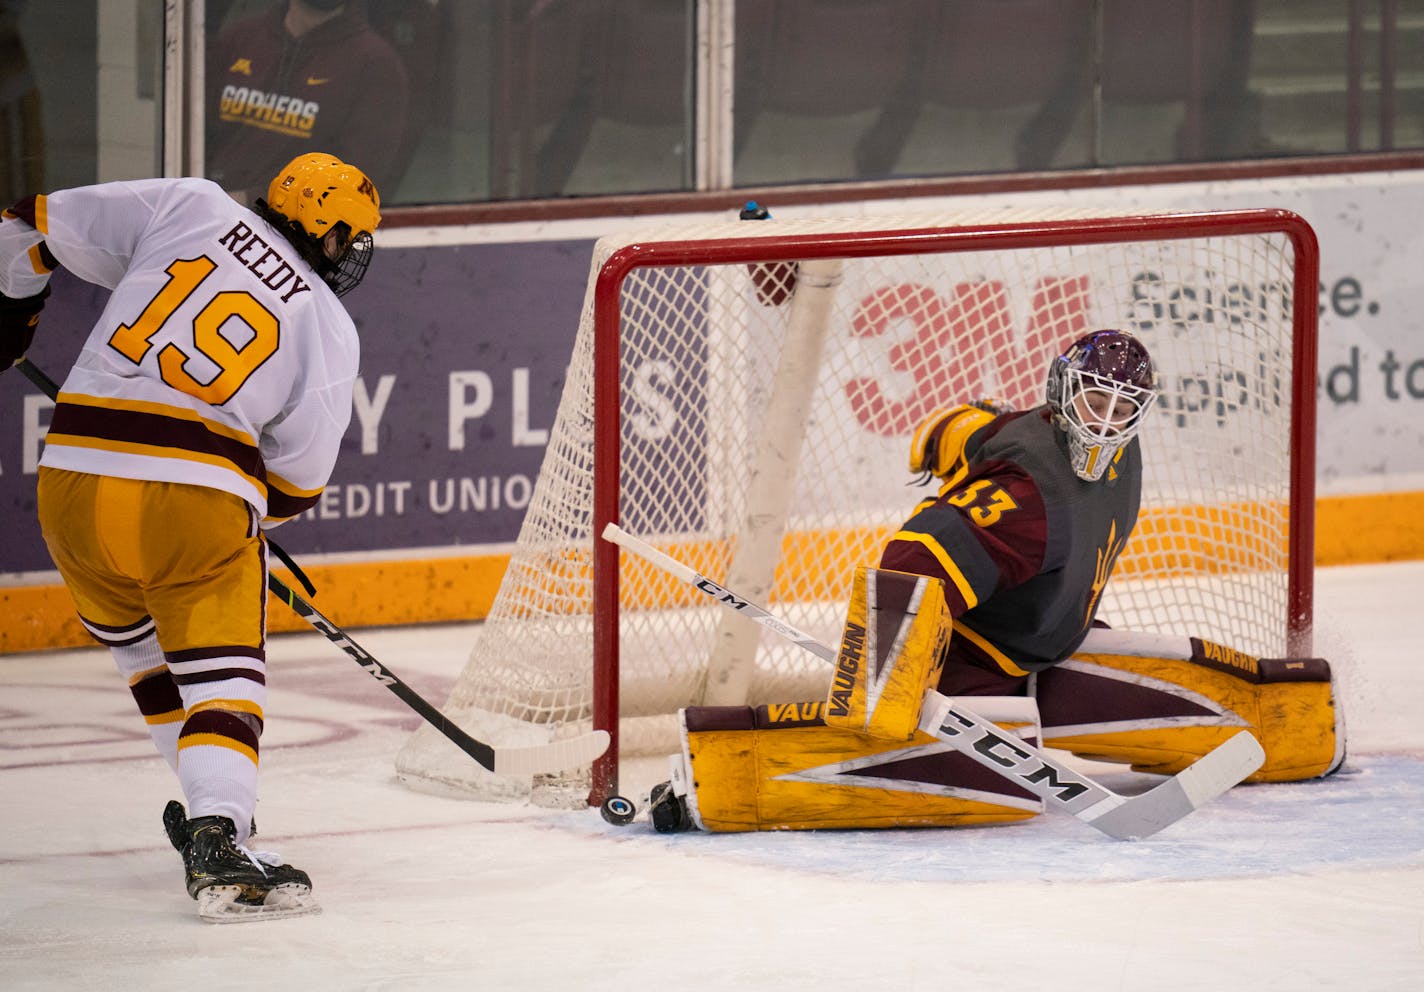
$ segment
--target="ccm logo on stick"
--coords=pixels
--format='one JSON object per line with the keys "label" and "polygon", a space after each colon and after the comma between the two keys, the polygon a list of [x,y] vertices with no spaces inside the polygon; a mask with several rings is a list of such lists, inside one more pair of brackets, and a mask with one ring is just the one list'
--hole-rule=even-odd
{"label": "ccm logo on stick", "polygon": [[1080,782],[1061,780],[1055,770],[1015,743],[1009,738],[978,726],[951,711],[947,713],[939,728],[945,736],[957,736],[970,732],[979,735],[971,743],[974,750],[1004,768],[1006,774],[1045,791],[1054,791],[1061,800],[1069,801],[1088,791],[1088,786]]}

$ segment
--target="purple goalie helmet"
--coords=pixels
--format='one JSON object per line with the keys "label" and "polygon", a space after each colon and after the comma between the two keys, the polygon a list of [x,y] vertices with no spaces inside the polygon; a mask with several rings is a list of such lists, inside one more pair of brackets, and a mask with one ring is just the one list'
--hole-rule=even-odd
{"label": "purple goalie helmet", "polygon": [[1120,452],[1136,435],[1157,396],[1157,374],[1152,360],[1145,346],[1131,334],[1117,330],[1097,330],[1077,340],[1051,363],[1047,381],[1047,402],[1056,423],[1068,436],[1070,458],[1075,472],[1082,480],[1097,481]]}

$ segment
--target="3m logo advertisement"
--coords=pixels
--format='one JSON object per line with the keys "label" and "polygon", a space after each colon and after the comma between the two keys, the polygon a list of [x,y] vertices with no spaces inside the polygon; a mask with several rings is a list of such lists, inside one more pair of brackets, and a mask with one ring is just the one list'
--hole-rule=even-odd
{"label": "3m logo advertisement", "polygon": [[[1262,470],[1231,438],[1289,431],[1291,282],[1288,272],[1239,274],[1223,270],[1232,253],[1210,241],[1114,246],[1110,257],[1097,248],[968,253],[954,256],[859,259],[846,262],[828,330],[803,451],[814,452],[814,469],[798,475],[796,504],[825,505],[828,479],[845,494],[844,505],[904,513],[915,501],[906,491],[906,440],[931,412],[980,398],[996,398],[1019,410],[1041,404],[1049,361],[1075,339],[1098,327],[1129,329],[1141,337],[1157,361],[1162,395],[1143,437],[1158,431],[1190,435],[1192,443],[1172,445],[1170,456],[1144,441],[1148,489],[1169,456],[1176,479],[1184,476],[1183,458],[1220,481],[1224,473],[1247,487]],[[767,357],[751,353],[739,380],[757,383],[749,392],[770,391]],[[745,428],[755,436],[758,418],[750,417]],[[766,335],[753,328],[745,336],[753,342]],[[1290,446],[1283,438],[1276,447],[1285,458]]]}

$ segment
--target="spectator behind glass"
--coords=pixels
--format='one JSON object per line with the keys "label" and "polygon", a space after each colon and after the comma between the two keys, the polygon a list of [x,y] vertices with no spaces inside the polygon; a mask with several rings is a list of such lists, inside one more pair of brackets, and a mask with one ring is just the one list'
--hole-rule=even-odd
{"label": "spectator behind glass", "polygon": [[45,159],[44,134],[39,90],[19,30],[19,18],[25,6],[24,0],[0,0],[0,203],[8,204],[35,189],[43,188]]}
{"label": "spectator behind glass", "polygon": [[395,174],[405,134],[409,94],[408,75],[395,49],[368,24],[363,0],[290,0],[224,26],[208,48],[207,175],[246,205],[264,193],[270,177],[294,157],[318,149],[346,161],[359,161],[377,188],[394,190],[401,178]]}

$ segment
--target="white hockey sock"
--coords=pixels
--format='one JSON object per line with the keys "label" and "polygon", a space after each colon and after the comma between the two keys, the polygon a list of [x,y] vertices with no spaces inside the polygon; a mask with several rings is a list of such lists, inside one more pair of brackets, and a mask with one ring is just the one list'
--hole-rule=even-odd
{"label": "white hockey sock", "polygon": [[150,628],[147,635],[132,644],[110,645],[111,654],[121,675],[126,679],[158,752],[173,770],[177,773],[177,744],[184,717],[184,711],[181,696],[168,671],[164,656],[155,632]]}
{"label": "white hockey sock", "polygon": [[258,752],[266,693],[264,683],[241,675],[228,675],[243,660],[227,658],[175,663],[187,714],[178,741],[178,773],[188,804],[190,818],[217,815],[233,820],[238,845],[244,843],[248,837],[256,799]]}

